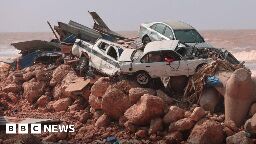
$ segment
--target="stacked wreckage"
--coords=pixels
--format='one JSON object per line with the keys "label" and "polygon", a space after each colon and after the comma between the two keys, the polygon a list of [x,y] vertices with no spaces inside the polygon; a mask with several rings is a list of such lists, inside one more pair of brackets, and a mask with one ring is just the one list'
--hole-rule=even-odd
{"label": "stacked wreckage", "polygon": [[60,132],[56,133],[43,133],[39,135],[6,135],[4,130],[0,134],[0,143],[11,143],[19,141],[23,143],[35,143],[50,142],[73,143],[170,143],[215,144],[226,143],[230,144],[243,143],[255,143],[256,119],[256,80],[252,78],[249,70],[230,53],[223,49],[218,49],[206,44],[201,36],[193,27],[181,22],[142,24],[139,34],[139,38],[127,38],[109,29],[100,17],[94,12],[90,12],[95,22],[93,29],[72,21],[67,24],[59,22],[54,28],[49,24],[56,38],[50,42],[37,40],[11,44],[21,51],[21,57],[11,64],[1,63],[0,72],[1,87],[0,98],[0,111],[1,117],[0,126],[4,128],[6,123],[13,122],[18,123],[24,121],[28,123],[34,123],[38,122],[48,124],[55,123],[64,124],[75,124],[75,133]]}

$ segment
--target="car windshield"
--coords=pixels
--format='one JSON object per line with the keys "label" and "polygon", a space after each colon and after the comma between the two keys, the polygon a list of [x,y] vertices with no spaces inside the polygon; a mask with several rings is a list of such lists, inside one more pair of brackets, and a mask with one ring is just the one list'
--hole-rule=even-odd
{"label": "car windshield", "polygon": [[133,51],[133,52],[131,56],[131,60],[134,60],[140,58],[140,57],[143,53],[144,52],[140,50],[137,50]]}
{"label": "car windshield", "polygon": [[181,30],[174,30],[175,35],[176,39],[182,41],[180,42],[189,43],[200,43],[204,42],[204,40],[200,34],[194,29],[185,29]]}

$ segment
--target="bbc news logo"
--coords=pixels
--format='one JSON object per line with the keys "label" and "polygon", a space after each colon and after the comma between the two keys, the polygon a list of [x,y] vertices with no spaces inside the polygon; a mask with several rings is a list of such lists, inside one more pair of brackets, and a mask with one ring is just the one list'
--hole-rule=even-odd
{"label": "bbc news logo", "polygon": [[6,124],[6,134],[29,134],[27,133],[36,134],[40,134],[46,132],[54,133],[61,132],[75,132],[75,130],[74,125],[50,125],[32,124]]}

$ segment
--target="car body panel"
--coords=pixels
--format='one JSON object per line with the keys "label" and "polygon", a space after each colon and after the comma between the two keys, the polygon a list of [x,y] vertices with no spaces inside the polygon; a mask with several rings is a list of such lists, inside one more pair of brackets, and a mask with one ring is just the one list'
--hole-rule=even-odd
{"label": "car body panel", "polygon": [[125,54],[122,54],[119,58],[119,62],[130,62],[131,61],[131,57],[133,53],[135,50],[136,49],[126,49],[122,52]]}

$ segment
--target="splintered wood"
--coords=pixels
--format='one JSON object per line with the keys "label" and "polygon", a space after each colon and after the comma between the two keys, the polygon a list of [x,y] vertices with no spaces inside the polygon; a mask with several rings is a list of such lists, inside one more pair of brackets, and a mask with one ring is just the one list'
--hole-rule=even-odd
{"label": "splintered wood", "polygon": [[237,69],[244,67],[243,63],[242,63],[238,65],[234,65],[226,61],[222,60],[217,60],[207,64],[206,64],[199,68],[195,74],[191,77],[190,78],[186,87],[185,90],[183,97],[183,102],[187,103],[190,105],[194,104],[195,103],[199,103],[199,101],[206,83],[205,82],[205,78],[208,76],[213,76],[218,71],[234,71]]}

